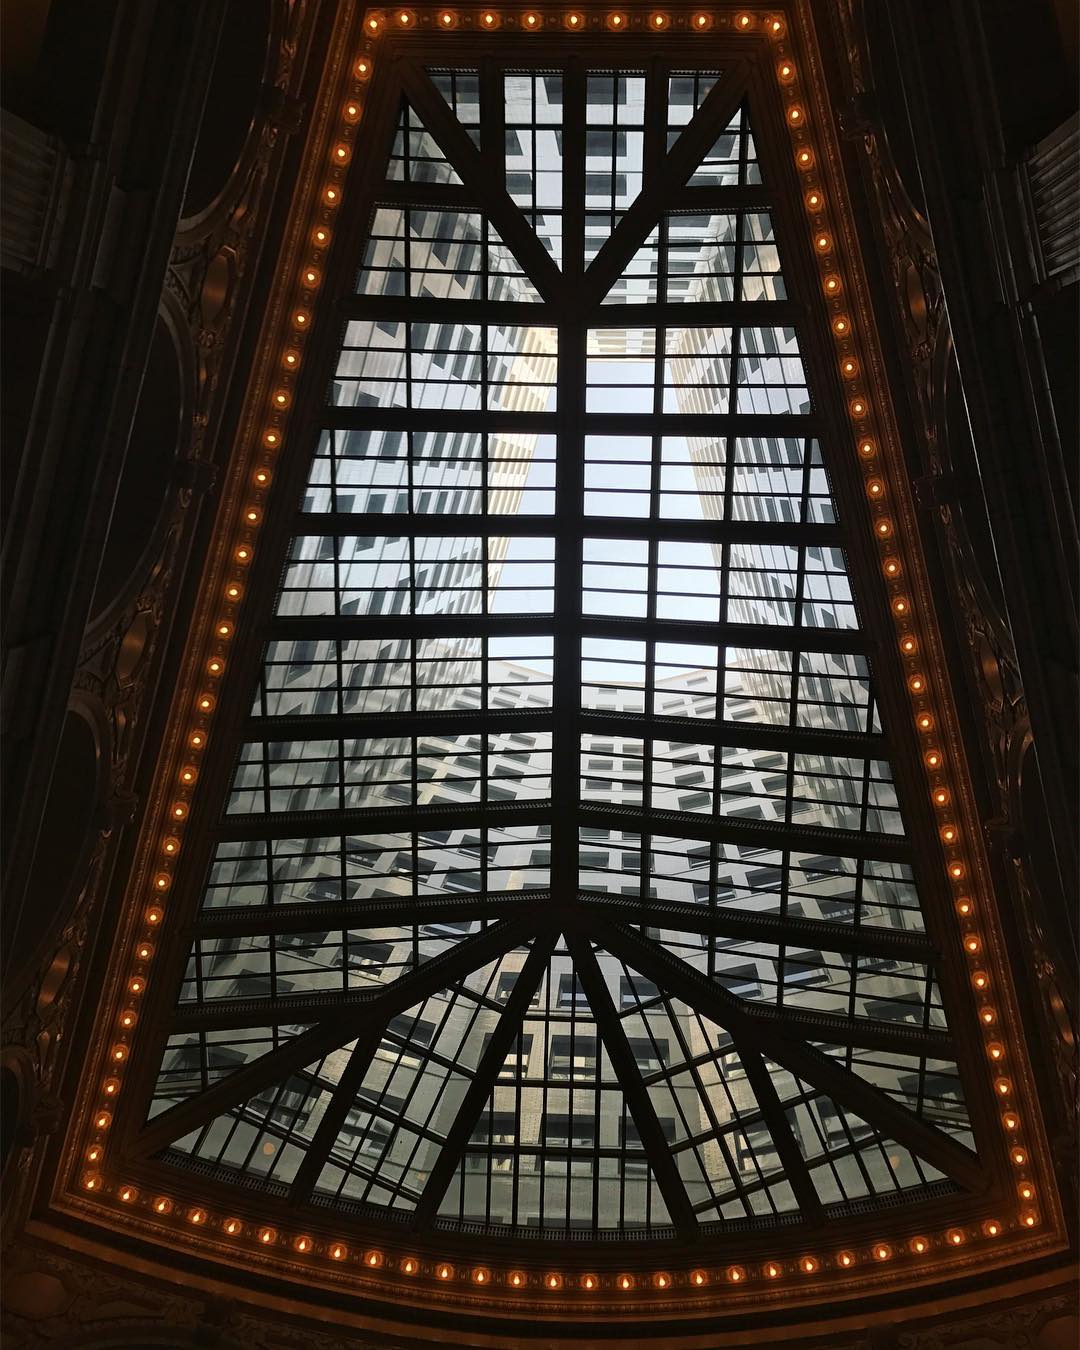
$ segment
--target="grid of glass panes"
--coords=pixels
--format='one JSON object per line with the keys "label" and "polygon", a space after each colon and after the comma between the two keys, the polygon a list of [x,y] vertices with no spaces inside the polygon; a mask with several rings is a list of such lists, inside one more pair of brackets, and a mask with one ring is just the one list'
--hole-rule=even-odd
{"label": "grid of glass panes", "polygon": [[695,434],[667,435],[591,433],[585,436],[585,512],[593,516],[685,520],[734,520],[767,523],[835,524],[834,508],[817,440],[796,436],[737,436],[703,429]]}
{"label": "grid of glass panes", "polygon": [[452,322],[402,322],[394,320],[348,319],[329,396],[333,406],[355,408],[400,408],[451,411],[482,410],[537,413],[554,410],[558,336],[553,328],[506,324],[485,324],[464,319]]}
{"label": "grid of glass panes", "polygon": [[356,289],[360,296],[407,296],[428,299],[479,300],[530,302],[539,298],[513,255],[479,211],[382,206],[375,212]]}
{"label": "grid of glass panes", "polygon": [[586,373],[586,413],[660,413],[703,416],[736,413],[780,415],[809,413],[810,400],[795,330],[787,327],[727,327],[631,328],[614,326],[588,329]]}
{"label": "grid of glass panes", "polygon": [[[520,1037],[492,1088],[439,1210],[440,1216],[527,1229],[622,1231],[667,1225],[670,1219],[643,1150],[638,1130],[612,1065],[587,996],[570,954],[559,948],[524,1017]],[[643,1070],[651,1063],[651,1047],[633,1041],[630,1047]],[[674,1140],[673,1120],[658,1121],[664,1138]],[[609,995],[617,996],[605,969]]]}
{"label": "grid of glass panes", "polygon": [[[585,243],[585,266],[591,263],[641,190],[643,180],[645,79],[643,74],[613,72],[589,73],[586,84]],[[631,292],[628,298],[646,299],[651,297]]]}
{"label": "grid of glass panes", "polygon": [[469,614],[548,615],[552,610],[554,579],[554,539],[540,536],[487,537],[447,535],[360,536],[294,535],[277,606],[277,617],[408,615],[447,616]]}
{"label": "grid of glass panes", "polygon": [[[747,110],[744,104],[734,115],[689,180],[689,186],[716,187],[753,186],[761,184],[761,174]],[[669,145],[673,139],[673,130],[669,127]],[[672,80],[672,93],[674,97],[676,81]]]}
{"label": "grid of glass panes", "polygon": [[267,647],[253,711],[255,716],[290,717],[424,712],[467,712],[481,709],[532,712],[550,709],[552,701],[553,643],[552,635],[355,638],[321,637],[271,640]]}
{"label": "grid of glass panes", "polygon": [[508,193],[521,208],[540,240],[558,265],[562,259],[563,218],[563,163],[562,159],[563,81],[561,73],[518,72],[504,76],[505,114],[505,180]]}
{"label": "grid of glass panes", "polygon": [[766,211],[732,210],[707,212],[686,211],[666,214],[634,255],[626,269],[604,298],[603,304],[636,303],[723,303],[735,301],[778,301],[787,298],[770,214]]}
{"label": "grid of glass panes", "polygon": [[585,732],[581,743],[581,802],[631,805],[652,810],[701,813],[714,820],[747,820],[864,833],[901,835],[903,831],[889,767],[885,762],[846,755],[741,748],[730,744],[716,745],[677,740]]}
{"label": "grid of glass panes", "polygon": [[729,647],[694,641],[586,637],[582,639],[581,708],[601,712],[637,713],[764,726],[810,728],[832,732],[873,733],[879,731],[867,657],[857,653]]}
{"label": "grid of glass panes", "polygon": [[408,807],[475,805],[482,802],[535,803],[551,798],[551,732],[514,729],[495,733],[465,732],[409,736],[388,734],[337,738],[248,742],[242,746],[226,809],[229,816],[240,814],[381,810]]}
{"label": "grid of glass panes", "polygon": [[475,429],[433,429],[425,431],[398,429],[326,429],[321,432],[303,503],[304,510],[311,513],[456,515],[479,514],[551,514],[554,509],[556,450],[555,437],[548,433],[509,427],[498,432]]}
{"label": "grid of glass panes", "polygon": [[286,906],[355,906],[358,919],[371,902],[417,897],[455,896],[543,889],[550,885],[550,824],[478,821],[465,826],[403,830],[390,821],[346,835],[310,835],[256,839],[224,840],[217,845],[204,893],[203,908],[208,911],[247,910]]}
{"label": "grid of glass panes", "polygon": [[923,921],[910,864],[763,847],[757,843],[725,843],[692,834],[643,834],[631,827],[607,823],[579,827],[579,884],[583,891],[627,896],[648,903],[693,905],[788,918],[809,919],[856,928],[891,929],[907,933],[923,933]]}
{"label": "grid of glass panes", "polygon": [[405,182],[419,186],[424,184],[459,185],[461,181],[457,173],[446,160],[435,139],[426,128],[421,118],[407,102],[402,101],[386,176],[391,182]]}
{"label": "grid of glass panes", "polygon": [[477,69],[454,69],[445,71],[435,70],[429,71],[432,84],[445,100],[456,120],[479,148],[482,144],[479,78]]}
{"label": "grid of glass panes", "polygon": [[615,616],[703,624],[727,622],[773,628],[856,629],[857,619],[843,555],[839,549],[774,543],[758,544],[733,541],[722,544],[689,540],[659,540],[602,537],[584,540],[582,614],[589,616]]}

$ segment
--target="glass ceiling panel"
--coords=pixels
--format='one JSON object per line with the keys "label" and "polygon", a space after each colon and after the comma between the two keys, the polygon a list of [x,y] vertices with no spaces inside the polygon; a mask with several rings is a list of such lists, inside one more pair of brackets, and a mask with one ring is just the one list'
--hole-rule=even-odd
{"label": "glass ceiling panel", "polygon": [[[481,1224],[523,1235],[585,1230],[696,1235],[700,1225],[812,1219],[826,1206],[910,1192],[963,1175],[972,1142],[916,882],[919,852],[910,839],[827,470],[833,452],[801,359],[815,334],[790,322],[788,276],[746,110],[703,128],[717,72],[667,72],[650,111],[642,71],[586,70],[583,83],[555,69],[502,72],[504,143],[489,145],[476,70],[432,72],[434,90],[490,164],[503,157],[509,204],[448,157],[405,102],[387,166],[358,256],[342,260],[344,321],[316,427],[300,517],[283,558],[247,722],[228,749],[233,767],[149,1116],[172,1152],[287,1187],[291,1202],[410,1213],[416,1225]],[[649,117],[659,154],[696,121],[710,154],[652,218],[627,217],[644,186]],[[613,248],[627,259],[613,286],[535,284],[503,239],[521,249],[525,223],[558,263],[568,239],[601,271]],[[583,126],[584,164],[563,162],[564,129]],[[520,301],[528,322],[510,321],[490,304]],[[620,322],[614,304],[654,304]]]}

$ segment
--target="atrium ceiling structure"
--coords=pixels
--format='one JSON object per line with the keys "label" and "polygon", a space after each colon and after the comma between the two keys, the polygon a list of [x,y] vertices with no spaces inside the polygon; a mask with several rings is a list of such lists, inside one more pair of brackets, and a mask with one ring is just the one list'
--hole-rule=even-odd
{"label": "atrium ceiling structure", "polygon": [[707,11],[368,11],[323,76],[333,88],[311,137],[182,676],[135,888],[141,896],[105,1019],[120,1017],[74,1171],[77,1186],[156,1233],[213,1245],[221,1259],[390,1302],[519,1297],[520,1316],[615,1317],[628,1296],[689,1320],[738,1301],[857,1296],[866,1278],[903,1283],[928,1262],[995,1262],[1011,1243],[1053,1239],[1054,1206],[1017,1198],[1039,1130],[1003,979],[954,722],[846,193],[806,14],[715,6]]}

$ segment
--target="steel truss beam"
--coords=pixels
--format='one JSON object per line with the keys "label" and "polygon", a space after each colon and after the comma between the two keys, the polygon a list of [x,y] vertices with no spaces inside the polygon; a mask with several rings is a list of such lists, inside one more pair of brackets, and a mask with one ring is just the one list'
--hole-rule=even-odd
{"label": "steel truss beam", "polygon": [[590,943],[581,933],[571,930],[566,933],[567,945],[597,1027],[597,1032],[607,1050],[646,1155],[672,1222],[681,1238],[689,1240],[697,1235],[697,1221],[675,1158],[664,1136],[660,1123]]}
{"label": "steel truss beam", "polygon": [[[678,716],[584,710],[578,720],[581,732],[638,738],[651,736],[690,743],[754,750],[888,759],[888,744],[881,735]],[[465,711],[383,712],[373,714],[284,715],[249,718],[242,733],[245,741],[296,739],[358,738],[394,735],[518,734],[551,731],[554,723],[554,710],[489,708]]]}
{"label": "steel truss beam", "polygon": [[[660,900],[639,901],[635,898],[577,891],[570,905],[586,922],[591,913],[621,923],[662,928],[674,932],[708,934],[739,942],[748,941],[846,954],[932,962],[935,954],[927,936],[918,932],[748,911],[734,906],[711,906]],[[203,911],[193,926],[194,938],[312,933],[337,929],[435,925],[470,920],[481,922],[566,908],[549,890],[519,890],[446,895],[412,895],[399,898],[323,904],[296,903]]]}
{"label": "steel truss beam", "polygon": [[[225,1078],[197,1096],[173,1106],[154,1118],[134,1141],[133,1148],[139,1155],[153,1154],[241,1102],[378,1025],[380,1032],[392,1017],[460,979],[531,937],[536,924],[522,917],[491,926],[363,998],[347,1004],[334,995],[320,1008],[318,1024]],[[274,1023],[304,1022],[304,1016],[284,1015]],[[253,1025],[251,1021],[232,1021],[229,1026]]]}
{"label": "steel truss beam", "polygon": [[425,1185],[414,1215],[414,1225],[421,1228],[430,1226],[467,1145],[514,1041],[519,1036],[531,999],[543,980],[558,937],[558,929],[537,932],[531,951],[515,982],[502,1013],[481,1056],[474,1076],[459,1106],[442,1148]]}
{"label": "steel truss beam", "polygon": [[[621,924],[595,922],[592,933],[605,949],[621,957],[635,970],[729,1031],[736,1041],[768,1057],[847,1108],[952,1179],[965,1190],[980,1191],[988,1178],[976,1155],[899,1104],[882,1091],[807,1043],[806,1036],[826,1039],[813,1030],[804,1030],[802,1014],[791,1010],[769,1016],[736,999],[714,981]],[[915,1056],[930,1053],[922,1048],[921,1032],[913,1027],[911,1039]]]}

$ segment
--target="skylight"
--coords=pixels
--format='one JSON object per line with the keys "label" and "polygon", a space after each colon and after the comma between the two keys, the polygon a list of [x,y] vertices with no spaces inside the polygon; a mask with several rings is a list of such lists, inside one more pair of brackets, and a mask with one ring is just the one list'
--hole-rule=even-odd
{"label": "skylight", "polygon": [[501,70],[499,117],[481,118],[479,71],[465,67],[407,74],[383,176],[371,180],[369,224],[343,290],[340,340],[309,446],[310,474],[281,574],[249,720],[229,752],[235,764],[143,1140],[175,1162],[256,1180],[301,1203],[523,1235],[579,1230],[657,1235],[821,1217],[828,1207],[970,1185],[978,1170],[916,884],[916,863],[875,698],[873,662],[829,481],[830,435],[802,363],[810,331],[776,233],[773,188],[737,81],[718,73],[553,66]]}

